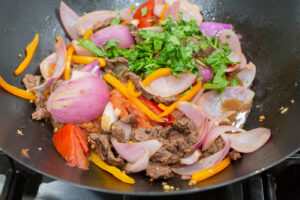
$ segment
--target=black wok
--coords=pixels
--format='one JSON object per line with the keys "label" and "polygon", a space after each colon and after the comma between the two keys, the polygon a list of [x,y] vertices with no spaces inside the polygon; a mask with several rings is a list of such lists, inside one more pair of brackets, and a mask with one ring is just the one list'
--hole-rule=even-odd
{"label": "black wok", "polygon": [[[103,192],[120,194],[147,195],[183,194],[211,189],[235,182],[261,172],[280,162],[299,149],[300,145],[300,133],[299,129],[300,121],[300,82],[300,23],[300,2],[296,0],[285,1],[281,0],[246,0],[242,1],[234,0],[213,1],[209,0],[193,0],[201,9],[205,20],[229,23],[233,24],[237,33],[243,35],[241,39],[243,50],[248,60],[252,60],[257,65],[257,75],[252,88],[256,94],[251,112],[244,128],[249,129],[264,125],[272,130],[272,136],[266,145],[254,153],[243,155],[242,159],[235,162],[221,173],[193,187],[188,186],[186,181],[181,181],[178,176],[168,180],[169,184],[180,188],[180,191],[164,192],[159,181],[150,183],[142,173],[134,175],[136,182],[133,186],[122,183],[109,174],[92,165],[90,171],[85,171],[68,167],[54,148],[52,140],[52,129],[49,123],[31,120],[31,114],[34,108],[29,102],[11,95],[0,89],[0,147],[10,156],[19,162],[42,174],[76,184],[86,188]],[[60,0],[2,0],[0,8],[0,74],[10,83],[22,88],[21,80],[22,76],[14,77],[13,72],[21,60],[17,55],[23,52],[27,44],[32,40],[35,33],[40,33],[40,42],[36,53],[26,73],[38,73],[39,62],[54,50],[55,37],[60,34],[67,38],[57,16]],[[66,0],[67,4],[79,14],[100,9],[109,9],[122,8],[140,4],[141,0],[91,0],[87,1],[77,0]],[[21,155],[21,148],[29,148],[30,159]],[[282,115],[276,111],[282,106],[290,108],[286,113]],[[266,115],[266,120],[262,123],[258,122],[259,115]],[[24,137],[16,133],[16,129],[23,129]],[[295,104],[290,103],[291,98],[295,100]],[[36,148],[42,147],[41,152]],[[258,104],[262,108],[255,108]]]}

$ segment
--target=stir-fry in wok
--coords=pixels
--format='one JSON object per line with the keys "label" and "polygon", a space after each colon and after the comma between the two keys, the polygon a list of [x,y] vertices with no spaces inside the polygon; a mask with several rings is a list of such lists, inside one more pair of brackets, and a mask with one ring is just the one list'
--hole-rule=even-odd
{"label": "stir-fry in wok", "polygon": [[[199,8],[187,0],[151,0],[141,5],[134,13],[134,8],[111,11],[106,10],[96,11],[79,16],[62,1],[60,5],[60,20],[72,41],[68,45],[61,36],[57,37],[54,52],[40,62],[40,75],[25,74],[23,80],[26,90],[20,89],[10,85],[0,78],[0,83],[3,88],[14,95],[33,101],[37,107],[31,119],[51,121],[54,127],[53,142],[58,152],[67,162],[68,166],[89,169],[89,160],[122,181],[131,184],[135,183],[130,174],[146,171],[146,175],[153,179],[168,179],[176,174],[194,184],[224,170],[232,160],[241,159],[241,154],[254,152],[266,143],[272,133],[267,128],[257,128],[250,130],[242,129],[252,104],[254,93],[250,88],[256,73],[256,66],[251,62],[247,63],[239,40],[240,36],[234,32],[232,25],[213,22],[204,22]],[[26,48],[27,56],[14,73],[19,76],[26,69],[38,45],[39,34]]]}

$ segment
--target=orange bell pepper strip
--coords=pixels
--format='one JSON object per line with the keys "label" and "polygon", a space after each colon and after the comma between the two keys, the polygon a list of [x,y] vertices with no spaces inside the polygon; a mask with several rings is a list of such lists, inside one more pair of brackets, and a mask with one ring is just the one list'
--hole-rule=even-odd
{"label": "orange bell pepper strip", "polygon": [[[175,110],[178,104],[179,103],[183,101],[187,101],[193,98],[202,87],[202,83],[201,81],[199,82],[187,93],[178,100],[166,108],[164,112],[159,115],[161,117],[167,116],[168,115],[173,111]],[[159,105],[161,106],[160,103]]]}
{"label": "orange bell pepper strip", "polygon": [[217,165],[205,170],[197,172],[196,173],[192,175],[191,182],[195,184],[212,176],[213,176],[218,173],[225,169],[227,167],[228,167],[231,162],[231,160],[229,156],[228,155],[225,159],[218,164]]}
{"label": "orange bell pepper strip", "polygon": [[120,23],[121,24],[127,24],[131,22],[129,20],[125,20]]}
{"label": "orange bell pepper strip", "polygon": [[4,80],[0,75],[0,84],[3,88],[3,89],[12,94],[19,97],[30,100],[34,101],[36,98],[34,94],[25,90],[21,89],[18,88],[8,84],[8,83],[4,81]]}
{"label": "orange bell pepper strip", "polygon": [[72,55],[74,51],[74,50],[73,46],[69,46],[68,50],[67,51],[66,59],[65,64],[65,69],[64,76],[65,80],[69,80],[70,79],[70,75],[71,61]]}
{"label": "orange bell pepper strip", "polygon": [[83,38],[87,40],[90,39],[91,35],[92,37],[93,31],[90,29],[88,29],[85,33],[83,37]]}
{"label": "orange bell pepper strip", "polygon": [[159,19],[159,26],[161,26],[161,21],[165,20],[166,15],[165,17],[165,15],[167,8],[169,4],[167,3],[166,3],[163,8],[161,15]]}
{"label": "orange bell pepper strip", "polygon": [[143,112],[151,119],[158,122],[164,122],[160,117],[153,112],[146,106],[136,97],[131,95],[127,87],[124,85],[116,78],[110,74],[105,74],[104,76],[104,80],[106,81],[114,87],[119,91],[127,98],[132,102]]}
{"label": "orange bell pepper strip", "polygon": [[127,83],[127,87],[129,91],[132,96],[139,97],[141,94],[141,92],[136,92],[135,90],[135,86],[130,78]]}
{"label": "orange bell pepper strip", "polygon": [[15,75],[18,75],[22,73],[27,67],[32,59],[36,49],[39,42],[39,34],[37,33],[34,38],[32,42],[26,47],[26,54],[27,54],[24,60],[23,60],[15,71]]}
{"label": "orange bell pepper strip", "polygon": [[91,154],[91,158],[92,162],[100,168],[110,173],[118,179],[122,181],[123,182],[130,184],[134,184],[135,182],[136,181],[132,178],[128,176],[115,166],[111,166],[107,164],[96,154],[92,152]]}
{"label": "orange bell pepper strip", "polygon": [[104,67],[106,64],[105,60],[102,58],[96,57],[80,56],[72,55],[71,61],[74,63],[79,64],[85,64],[85,65],[89,64],[95,60],[95,59],[99,59],[98,60],[100,64],[100,67]]}
{"label": "orange bell pepper strip", "polygon": [[163,104],[160,103],[157,105],[160,109],[165,110],[169,107],[167,106],[166,106]]}
{"label": "orange bell pepper strip", "polygon": [[146,87],[151,84],[151,82],[158,78],[162,76],[165,76],[170,74],[173,72],[168,68],[162,68],[158,69],[150,74],[150,75],[145,78],[142,83],[144,87]]}

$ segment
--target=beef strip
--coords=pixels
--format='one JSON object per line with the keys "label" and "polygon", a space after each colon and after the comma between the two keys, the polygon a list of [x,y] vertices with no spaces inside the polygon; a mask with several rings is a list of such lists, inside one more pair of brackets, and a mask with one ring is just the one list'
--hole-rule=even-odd
{"label": "beef strip", "polygon": [[231,150],[233,151],[229,152],[229,155],[232,160],[236,160],[241,159],[241,155],[240,152],[239,152],[235,150]]}
{"label": "beef strip", "polygon": [[184,116],[174,121],[173,126],[174,129],[186,134],[190,134],[191,130],[196,130],[196,128],[193,122],[188,118]]}
{"label": "beef strip", "polygon": [[32,118],[33,120],[37,120],[46,119],[50,117],[52,115],[47,111],[46,106],[47,98],[39,91],[34,88],[39,84],[41,77],[39,76],[34,75],[30,74],[26,74],[22,79],[23,83],[27,90],[33,92],[36,97],[35,101],[34,101],[36,108],[35,112],[32,113]]}
{"label": "beef strip", "polygon": [[127,78],[127,79],[131,79],[134,84],[137,91],[141,91],[143,97],[149,100],[152,100],[157,103],[161,103],[167,105],[169,105],[173,103],[178,100],[178,98],[174,96],[173,96],[166,98],[161,98],[163,97],[153,95],[149,93],[145,90],[143,88],[140,83],[142,82],[141,78],[133,72],[128,71],[126,72],[125,72],[123,76]]}
{"label": "beef strip", "polygon": [[217,152],[218,152],[224,148],[225,144],[224,140],[220,137],[218,137],[214,142],[214,143],[210,145],[206,151],[204,151],[202,155],[204,156],[202,157],[207,157]]}
{"label": "beef strip", "polygon": [[115,140],[116,138],[118,142],[124,143],[126,142],[125,137],[125,133],[121,125],[117,123],[116,124],[115,122],[111,124],[111,137],[115,138]]}
{"label": "beef strip", "polygon": [[106,27],[110,25],[112,19],[114,19],[113,17],[111,18],[109,18],[103,21],[99,21],[93,25],[92,29],[95,33],[95,31]]}
{"label": "beef strip", "polygon": [[99,134],[98,137],[97,139],[96,137],[96,143],[98,144],[96,148],[97,153],[98,153],[102,160],[106,161],[109,164],[120,168],[124,167],[125,163],[123,159],[118,155],[119,156],[115,156],[112,150],[112,147],[109,141],[109,137],[108,136],[103,134]]}
{"label": "beef strip", "polygon": [[154,179],[158,179],[162,178],[167,179],[173,176],[173,174],[170,167],[168,166],[164,166],[160,164],[150,162],[146,169],[146,175],[149,176]]}
{"label": "beef strip", "polygon": [[135,130],[131,132],[131,140],[135,142],[140,142],[149,140],[152,136],[149,132],[146,132],[147,129],[145,128],[139,128],[135,129]]}

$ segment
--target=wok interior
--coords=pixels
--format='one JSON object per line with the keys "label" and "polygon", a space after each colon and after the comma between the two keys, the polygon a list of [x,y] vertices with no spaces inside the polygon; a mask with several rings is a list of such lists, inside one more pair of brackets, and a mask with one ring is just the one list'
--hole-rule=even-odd
{"label": "wok interior", "polygon": [[[242,160],[237,161],[220,174],[198,184],[192,187],[188,186],[186,181],[182,181],[177,176],[168,180],[168,184],[181,189],[173,193],[199,191],[218,186],[240,179],[251,174],[257,173],[278,162],[299,149],[300,141],[298,126],[300,118],[297,118],[300,111],[300,89],[294,85],[299,84],[300,76],[300,46],[298,41],[300,33],[299,21],[300,4],[295,0],[285,4],[281,1],[213,1],[207,0],[197,1],[192,2],[200,6],[205,21],[215,21],[233,24],[235,31],[242,35],[242,47],[248,61],[253,61],[257,67],[257,75],[252,88],[256,94],[250,114],[244,128],[249,129],[262,126],[272,129],[272,136],[266,145],[254,153],[243,155]],[[0,121],[0,146],[9,155],[33,169],[48,175],[95,189],[100,191],[139,194],[165,194],[159,181],[151,183],[145,177],[144,173],[133,175],[137,183],[132,186],[119,181],[109,174],[92,165],[90,171],[84,171],[66,166],[64,161],[55,150],[52,141],[52,129],[50,123],[33,121],[30,117],[34,107],[29,102],[6,93],[1,88],[0,93],[1,108]],[[45,56],[54,51],[54,38],[60,34],[66,36],[57,16],[57,11],[60,1],[43,1],[33,0],[21,2],[14,0],[4,2],[0,9],[0,36],[1,40],[0,47],[1,51],[0,58],[1,75],[10,83],[18,87],[23,87],[21,83],[22,75],[17,77],[13,75],[14,68],[22,61],[17,55],[23,52],[26,45],[33,37],[36,32],[40,33],[40,42],[35,56],[25,73],[37,73],[39,63]],[[90,1],[79,1],[66,1],[67,4],[79,14],[100,9],[113,9],[140,5],[141,1],[128,0],[112,1],[108,0]],[[22,148],[29,148],[29,159],[22,156],[20,152]],[[282,106],[290,108],[284,116],[276,111]],[[266,116],[265,122],[261,124],[258,120],[260,115]],[[16,133],[16,129],[23,129],[24,137]],[[291,98],[295,100],[295,104],[290,103]],[[42,147],[42,151],[38,151],[37,147]]]}

